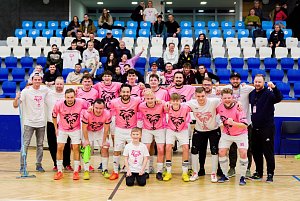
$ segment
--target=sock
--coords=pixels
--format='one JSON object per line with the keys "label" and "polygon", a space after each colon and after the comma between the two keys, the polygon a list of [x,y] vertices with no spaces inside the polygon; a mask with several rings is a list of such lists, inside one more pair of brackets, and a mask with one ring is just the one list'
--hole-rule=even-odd
{"label": "sock", "polygon": [[171,160],[166,160],[166,168],[168,173],[171,173],[172,165],[172,164]]}
{"label": "sock", "polygon": [[145,168],[145,172],[149,174],[150,172],[150,161],[148,160]]}
{"label": "sock", "polygon": [[157,174],[158,172],[162,173],[163,171],[163,163],[157,163]]}
{"label": "sock", "polygon": [[216,173],[217,171],[218,166],[218,162],[219,158],[218,155],[212,155],[212,173]]}
{"label": "sock", "polygon": [[89,167],[90,163],[88,162],[89,163],[84,163],[84,171],[89,171]]}
{"label": "sock", "polygon": [[118,173],[119,163],[120,156],[113,156],[113,168],[115,173]]}
{"label": "sock", "polygon": [[182,169],[183,173],[187,173],[188,171],[189,162],[190,161],[186,160],[184,161],[183,161],[182,165]]}
{"label": "sock", "polygon": [[224,175],[227,177],[228,175],[228,158],[226,157],[219,157],[219,160],[220,166]]}
{"label": "sock", "polygon": [[101,156],[102,166],[103,171],[108,169],[108,157],[102,157]]}
{"label": "sock", "polygon": [[57,166],[58,172],[62,172],[63,168],[63,160],[57,160]]}
{"label": "sock", "polygon": [[244,159],[240,159],[240,172],[241,176],[245,177],[247,169],[248,163],[248,158]]}
{"label": "sock", "polygon": [[198,173],[199,170],[198,165],[198,160],[199,158],[198,154],[193,154],[191,155],[192,163],[192,168],[194,172]]}
{"label": "sock", "polygon": [[149,167],[153,167],[154,156],[150,156],[148,162],[149,160]]}
{"label": "sock", "polygon": [[79,164],[80,166],[80,161],[78,160],[74,160],[74,172],[78,172]]}

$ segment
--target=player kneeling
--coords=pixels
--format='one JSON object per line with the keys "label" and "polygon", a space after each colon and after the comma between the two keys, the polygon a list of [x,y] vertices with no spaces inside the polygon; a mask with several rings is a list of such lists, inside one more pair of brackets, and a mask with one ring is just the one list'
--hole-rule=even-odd
{"label": "player kneeling", "polygon": [[178,140],[180,145],[182,145],[182,172],[183,170],[182,177],[183,181],[188,182],[189,180],[188,170],[189,160],[189,140],[188,125],[190,118],[189,114],[191,111],[187,105],[181,104],[181,96],[177,93],[173,93],[170,97],[170,105],[166,108],[168,116],[168,121],[166,133],[166,166],[167,172],[162,180],[167,181],[172,178],[171,170],[172,164],[172,149],[174,145],[176,140]]}
{"label": "player kneeling", "polygon": [[217,108],[217,112],[220,116],[222,123],[222,132],[221,137],[219,143],[219,162],[222,170],[224,174],[217,182],[222,183],[229,180],[228,175],[228,159],[227,154],[228,150],[233,142],[237,144],[240,157],[240,172],[241,176],[239,184],[244,186],[246,183],[245,177],[247,169],[248,163],[247,152],[248,146],[248,142],[247,119],[245,114],[241,110],[236,103],[233,98],[233,93],[232,89],[225,88],[221,91],[222,99],[222,103]]}
{"label": "player kneeling", "polygon": [[145,186],[147,177],[145,173],[145,169],[148,161],[149,153],[147,148],[145,144],[141,143],[140,140],[142,136],[142,131],[140,128],[136,127],[131,130],[131,135],[132,141],[126,145],[124,150],[123,155],[125,158],[125,166],[127,170],[126,177],[126,185],[129,186],[133,186],[136,179],[139,186]]}

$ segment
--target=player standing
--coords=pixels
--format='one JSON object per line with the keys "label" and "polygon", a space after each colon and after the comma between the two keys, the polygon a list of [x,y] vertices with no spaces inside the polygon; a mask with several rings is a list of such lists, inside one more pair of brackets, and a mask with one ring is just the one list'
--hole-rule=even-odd
{"label": "player standing", "polygon": [[160,87],[159,86],[159,76],[155,74],[151,74],[149,77],[149,82],[150,88],[154,93],[156,98],[160,100],[169,101],[169,96],[168,91]]}
{"label": "player standing", "polygon": [[76,95],[76,98],[80,98],[85,100],[91,105],[98,97],[98,91],[92,87],[93,83],[92,76],[89,74],[85,74],[82,79],[82,83],[83,87],[82,88],[78,88]]}

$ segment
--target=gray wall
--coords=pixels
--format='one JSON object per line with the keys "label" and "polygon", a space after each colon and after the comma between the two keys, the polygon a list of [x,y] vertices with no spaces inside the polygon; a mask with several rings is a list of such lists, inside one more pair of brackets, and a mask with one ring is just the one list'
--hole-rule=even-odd
{"label": "gray wall", "polygon": [[79,20],[82,21],[83,19],[84,14],[87,12],[86,9],[86,8],[80,1],[76,0],[71,0],[71,13],[72,17],[74,16],[78,16]]}

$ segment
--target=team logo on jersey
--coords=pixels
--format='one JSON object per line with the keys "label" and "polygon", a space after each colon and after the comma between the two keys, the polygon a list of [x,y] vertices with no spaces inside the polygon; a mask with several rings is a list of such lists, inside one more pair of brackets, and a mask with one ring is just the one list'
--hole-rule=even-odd
{"label": "team logo on jersey", "polygon": [[155,126],[154,126],[159,120],[161,116],[158,114],[150,115],[152,114],[147,114],[146,116],[148,121],[152,124],[152,128],[150,129],[155,130],[156,130]]}
{"label": "team logo on jersey", "polygon": [[134,164],[137,164],[138,160],[137,162],[137,156],[138,158],[141,154],[141,151],[137,150],[132,150],[131,154],[135,159],[134,160]]}
{"label": "team logo on jersey", "polygon": [[176,127],[175,131],[178,132],[178,127],[184,122],[184,118],[182,117],[172,117],[171,115],[170,119],[175,126]]}
{"label": "team logo on jersey", "polygon": [[64,118],[69,125],[69,130],[72,130],[74,128],[73,125],[78,119],[79,115],[78,113],[74,113],[72,114],[66,114]]}
{"label": "team logo on jersey", "polygon": [[209,130],[207,126],[206,125],[207,122],[212,118],[212,114],[209,112],[202,112],[204,113],[200,112],[197,112],[195,116],[196,116],[196,117],[202,124],[203,131],[204,130]]}
{"label": "team logo on jersey", "polygon": [[92,98],[81,98],[84,100],[90,103],[91,106],[94,101]]}
{"label": "team logo on jersey", "polygon": [[173,76],[169,76],[171,77],[166,77],[165,85],[166,84],[171,84],[173,81]]}
{"label": "team logo on jersey", "polygon": [[109,104],[111,100],[115,98],[115,92],[110,92],[103,90],[102,92],[101,99],[103,99],[106,105],[106,108],[109,108],[108,105]]}
{"label": "team logo on jersey", "polygon": [[41,106],[42,96],[34,96],[34,101],[36,101],[39,108]]}
{"label": "team logo on jersey", "polygon": [[186,96],[185,95],[181,95],[181,102],[186,102]]}
{"label": "team logo on jersey", "polygon": [[90,126],[94,132],[95,131],[99,130],[103,127],[103,123],[101,122],[91,122]]}
{"label": "team logo on jersey", "polygon": [[133,109],[128,109],[130,110],[120,110],[120,115],[126,122],[125,128],[129,128],[130,126],[129,121],[133,116],[135,113]]}

